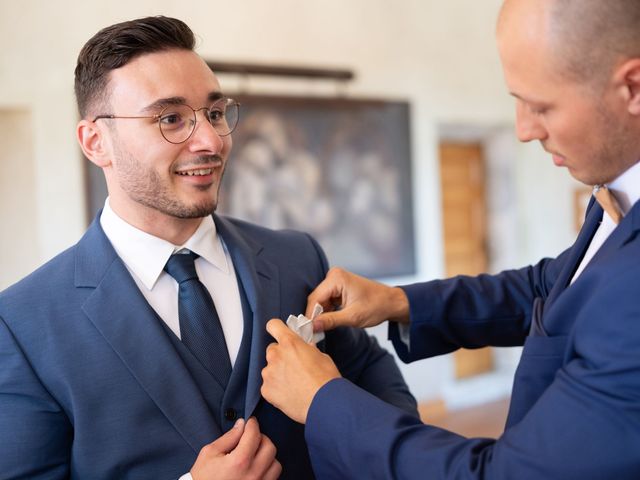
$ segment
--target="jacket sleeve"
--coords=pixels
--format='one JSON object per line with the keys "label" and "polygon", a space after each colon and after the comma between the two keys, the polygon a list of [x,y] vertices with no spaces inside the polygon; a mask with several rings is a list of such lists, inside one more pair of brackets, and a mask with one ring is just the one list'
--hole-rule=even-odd
{"label": "jacket sleeve", "polygon": [[532,307],[536,297],[546,299],[558,276],[568,254],[568,249],[555,259],[544,259],[535,265],[516,270],[508,270],[496,275],[480,275],[476,277],[459,276],[444,280],[437,280],[402,287],[409,299],[410,311],[410,345],[405,344],[400,338],[397,324],[389,323],[389,335],[400,358],[406,362],[448,353],[460,348],[477,348],[487,346],[521,346],[529,330]]}
{"label": "jacket sleeve", "polygon": [[331,381],[318,392],[310,408],[305,432],[316,476],[325,479],[349,478],[458,479],[599,479],[603,478],[632,479],[640,478],[640,456],[636,448],[640,441],[640,304],[637,300],[637,262],[629,262],[628,274],[619,271],[587,296],[576,312],[575,327],[570,335],[553,337],[534,335],[527,339],[517,375],[536,368],[560,351],[568,357],[549,386],[524,416],[497,440],[479,438],[471,439],[425,424],[374,398],[343,379]]}
{"label": "jacket sleeve", "polygon": [[[377,340],[369,335],[363,330],[351,328],[338,328],[326,333],[326,338],[323,345],[325,352],[332,357],[342,376],[383,401],[395,406],[418,418],[417,403],[410,391],[392,355],[378,344]],[[313,238],[309,237],[319,257],[322,268],[322,278],[327,275],[328,263],[325,255],[321,248]]]}
{"label": "jacket sleeve", "polygon": [[3,319],[0,317],[0,435],[2,439],[0,451],[0,470],[2,478],[57,479],[68,478],[71,451],[72,431],[68,418],[37,377]]}

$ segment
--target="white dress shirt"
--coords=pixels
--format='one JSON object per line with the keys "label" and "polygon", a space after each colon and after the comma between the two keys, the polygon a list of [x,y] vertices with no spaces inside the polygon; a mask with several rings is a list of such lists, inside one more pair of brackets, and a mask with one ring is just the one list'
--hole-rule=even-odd
{"label": "white dress shirt", "polygon": [[204,217],[196,232],[182,245],[177,246],[167,241],[144,232],[126,222],[112,210],[107,198],[100,220],[103,229],[118,255],[123,261],[139,289],[149,304],[177,337],[181,339],[178,312],[178,283],[162,269],[171,255],[183,249],[188,249],[199,255],[195,262],[196,270],[200,280],[210,292],[219,316],[232,366],[234,365],[239,350],[243,332],[243,316],[238,283],[232,261],[224,243],[217,233],[215,224],[211,216]]}
{"label": "white dress shirt", "polygon": [[[633,206],[640,198],[640,162],[638,162],[613,181],[607,187],[617,200],[624,217]],[[571,285],[577,279],[604,243],[609,236],[615,229],[617,225],[605,211],[602,220],[592,239],[592,240],[582,260],[571,281]]]}

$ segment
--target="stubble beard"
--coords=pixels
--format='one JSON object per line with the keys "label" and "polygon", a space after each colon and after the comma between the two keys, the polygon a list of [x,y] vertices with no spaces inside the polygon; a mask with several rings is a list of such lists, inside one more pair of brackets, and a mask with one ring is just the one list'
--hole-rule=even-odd
{"label": "stubble beard", "polygon": [[[589,185],[600,185],[609,183],[614,180],[631,166],[637,160],[631,151],[633,147],[634,135],[626,124],[621,124],[619,119],[605,105],[601,105],[597,113],[599,118],[600,130],[596,135],[600,143],[597,147],[591,159],[591,165],[596,166],[598,171],[593,171],[588,179],[580,180]],[[630,164],[626,159],[628,158],[633,159]]]}
{"label": "stubble beard", "polygon": [[[121,150],[117,152],[120,159],[120,167],[116,172],[121,189],[134,201],[144,206],[170,216],[182,219],[202,218],[214,213],[217,207],[218,194],[224,171],[216,183],[205,186],[194,186],[194,188],[204,191],[215,189],[215,194],[205,200],[192,204],[187,204],[177,199],[175,195],[157,172],[143,168],[137,160],[129,153]],[[211,163],[212,156],[200,156],[195,161],[195,165]]]}

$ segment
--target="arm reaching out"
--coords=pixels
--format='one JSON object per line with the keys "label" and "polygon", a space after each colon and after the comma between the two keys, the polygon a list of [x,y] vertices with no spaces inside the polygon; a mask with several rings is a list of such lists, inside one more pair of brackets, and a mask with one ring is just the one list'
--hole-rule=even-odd
{"label": "arm reaching out", "polygon": [[387,320],[403,323],[409,323],[409,305],[407,297],[403,290],[397,287],[390,287],[354,274],[339,268],[331,268],[326,277],[308,297],[306,317],[310,318],[316,303],[320,303],[325,311],[314,322],[314,331],[330,330],[339,326],[344,326],[364,328],[375,326]]}

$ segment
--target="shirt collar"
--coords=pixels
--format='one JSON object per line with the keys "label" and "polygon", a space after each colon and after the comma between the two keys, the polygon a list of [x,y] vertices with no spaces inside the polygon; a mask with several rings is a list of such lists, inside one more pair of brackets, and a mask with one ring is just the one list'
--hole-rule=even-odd
{"label": "shirt collar", "polygon": [[135,274],[148,289],[152,289],[160,276],[167,261],[172,254],[184,249],[188,249],[196,253],[203,259],[225,273],[230,272],[224,248],[217,233],[215,223],[210,215],[203,218],[199,226],[192,236],[182,245],[177,246],[165,240],[147,233],[129,224],[115,213],[111,208],[107,197],[100,219],[101,226],[119,256],[131,272]]}
{"label": "shirt collar", "polygon": [[619,204],[623,214],[626,215],[632,207],[640,198],[640,163],[639,161],[608,185],[608,187],[614,195]]}

